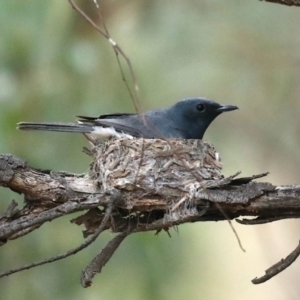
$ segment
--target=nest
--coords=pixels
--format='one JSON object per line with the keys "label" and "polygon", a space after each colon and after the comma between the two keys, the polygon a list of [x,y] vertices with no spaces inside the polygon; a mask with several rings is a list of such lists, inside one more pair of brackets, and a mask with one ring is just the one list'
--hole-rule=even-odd
{"label": "nest", "polygon": [[171,139],[167,140],[155,139],[130,139],[122,138],[107,141],[92,148],[93,158],[90,171],[90,176],[98,185],[102,191],[108,191],[113,189],[117,189],[126,192],[134,192],[135,197],[139,198],[146,194],[157,195],[162,195],[174,198],[180,198],[187,193],[191,194],[193,190],[210,185],[212,181],[218,181],[223,178],[221,173],[222,165],[219,159],[219,156],[212,145],[205,141],[199,140],[187,140]]}

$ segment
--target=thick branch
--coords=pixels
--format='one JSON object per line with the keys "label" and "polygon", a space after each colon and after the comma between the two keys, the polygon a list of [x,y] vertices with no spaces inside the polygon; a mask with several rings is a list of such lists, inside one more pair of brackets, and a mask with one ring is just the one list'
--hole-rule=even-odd
{"label": "thick branch", "polygon": [[[130,208],[126,202],[128,191],[122,192],[115,206],[121,210],[120,215],[114,218],[119,221],[111,230],[116,231],[121,231],[127,221],[121,218],[127,208],[132,212],[145,212],[149,222],[144,222],[141,216],[131,219],[137,222],[135,231],[159,230],[163,227],[168,227],[188,222],[218,220],[226,220],[224,216],[216,206],[211,204],[205,215],[201,215],[201,205],[204,205],[203,199],[211,200],[206,196],[210,194],[213,199],[219,194],[226,193],[231,199],[232,204],[224,203],[219,204],[230,220],[241,216],[254,216],[264,220],[273,216],[277,218],[298,218],[300,214],[300,186],[288,186],[274,187],[269,184],[250,182],[242,185],[232,185],[217,189],[206,189],[207,193],[200,195],[192,200],[194,208],[192,210],[186,209],[175,210],[173,213],[163,214],[169,210],[170,204],[167,200],[168,195],[147,194],[141,197],[139,192],[132,191],[130,197],[136,199],[135,204],[130,203]],[[26,204],[23,209],[4,214],[0,220],[0,239],[4,241],[29,228],[71,213],[97,207],[106,207],[110,200],[110,195],[101,191],[95,184],[93,180],[86,176],[37,170],[28,166],[19,159],[9,155],[0,155],[0,185],[11,189],[16,192],[25,194]],[[235,196],[239,197],[239,193],[245,193],[246,197],[248,188],[262,190],[261,194],[246,205],[235,202]]]}
{"label": "thick branch", "polygon": [[[25,206],[17,210],[14,200],[0,217],[0,241],[2,245],[11,239],[18,238],[38,228],[44,223],[77,211],[83,211],[84,214],[71,221],[76,224],[85,226],[84,237],[92,235],[85,243],[64,254],[3,273],[0,277],[66,257],[79,251],[96,239],[100,232],[107,229],[120,233],[93,261],[83,274],[82,285],[89,286],[94,275],[100,271],[125,237],[130,233],[155,230],[157,231],[166,230],[173,226],[189,222],[227,220],[245,216],[257,217],[238,221],[244,224],[253,224],[267,222],[285,218],[298,218],[300,214],[300,186],[286,186],[276,187],[269,183],[254,182],[252,181],[267,174],[235,179],[236,175],[224,179],[220,172],[221,165],[212,146],[203,141],[164,141],[160,140],[142,141],[144,155],[140,156],[141,140],[130,141],[119,139],[94,148],[90,153],[94,159],[89,174],[83,175],[38,170],[29,166],[23,161],[11,155],[0,155],[0,185],[25,195]],[[286,268],[291,261],[287,260],[271,269],[262,280],[266,280]]]}

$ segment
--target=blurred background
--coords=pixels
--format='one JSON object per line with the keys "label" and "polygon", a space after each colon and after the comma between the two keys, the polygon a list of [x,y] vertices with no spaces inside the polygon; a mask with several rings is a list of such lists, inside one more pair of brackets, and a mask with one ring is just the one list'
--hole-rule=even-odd
{"label": "blurred background", "polygon": [[[100,2],[102,13],[111,35],[130,58],[139,84],[143,110],[165,107],[185,97],[203,96],[221,103],[237,105],[241,110],[222,115],[211,126],[204,137],[214,144],[223,159],[225,176],[241,171],[246,176],[269,171],[268,181],[278,185],[300,183],[300,34],[300,8],[290,7],[256,1],[232,1],[190,0],[186,1],[108,0]],[[300,235],[299,222],[288,220],[260,226],[244,226],[233,223],[247,253],[242,252],[227,222],[187,224],[179,227],[179,232],[171,230],[172,239],[162,232],[157,236],[152,233],[137,234],[127,238],[88,290],[79,285],[80,272],[114,235],[106,233],[87,249],[65,260],[0,279],[1,299],[165,299],[205,299],[299,299],[299,287],[300,261],[296,261],[291,267],[269,282],[256,286],[249,281],[255,277],[263,275],[264,270],[287,255],[297,246]],[[76,115],[96,115],[115,112],[134,112],[134,106],[122,80],[114,53],[109,43],[72,9],[67,1],[14,0],[0,2],[0,153],[10,153],[20,157],[36,168],[83,173],[89,169],[89,158],[81,150],[88,143],[82,135],[35,132],[18,132],[15,124],[20,121],[73,121]],[[10,242],[1,249],[0,263],[2,271],[61,253],[75,247],[83,241],[80,228],[68,222],[73,216],[44,225],[37,231],[19,240]],[[23,197],[0,187],[0,207],[3,211],[13,198],[22,205]],[[78,2],[87,14],[97,21],[97,13],[92,0]],[[127,76],[128,70],[123,62]]]}

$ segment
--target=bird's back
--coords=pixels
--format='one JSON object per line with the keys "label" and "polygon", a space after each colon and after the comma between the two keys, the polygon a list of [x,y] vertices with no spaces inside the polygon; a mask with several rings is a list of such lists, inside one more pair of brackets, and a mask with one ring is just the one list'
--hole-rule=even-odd
{"label": "bird's back", "polygon": [[141,114],[120,114],[102,115],[96,118],[79,116],[79,122],[85,124],[90,124],[98,126],[112,127],[119,131],[132,135],[133,137],[156,138],[183,138],[183,137],[178,130],[174,121],[168,115],[168,109],[160,109],[146,112]]}

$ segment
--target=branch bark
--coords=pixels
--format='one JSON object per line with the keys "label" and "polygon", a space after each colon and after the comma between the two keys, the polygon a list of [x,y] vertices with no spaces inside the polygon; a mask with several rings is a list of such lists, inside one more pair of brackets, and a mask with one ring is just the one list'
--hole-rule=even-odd
{"label": "branch bark", "polygon": [[[170,151],[169,142],[163,141],[163,144],[151,141],[144,144],[144,158],[134,156],[141,152],[139,146],[130,140],[130,145],[122,140],[117,142],[111,142],[102,147],[96,147],[90,154],[94,156],[90,174],[80,175],[62,172],[54,172],[32,168],[20,159],[9,154],[0,155],[0,185],[25,195],[25,205],[18,210],[14,200],[0,217],[0,240],[2,245],[37,229],[45,222],[82,210],[84,214],[71,221],[75,224],[85,226],[84,237],[91,235],[94,241],[103,230],[110,230],[119,234],[116,242],[112,241],[105,249],[105,253],[100,253],[87,268],[81,280],[84,287],[90,286],[92,277],[99,272],[125,237],[132,233],[155,230],[156,231],[167,230],[173,226],[191,222],[230,220],[245,216],[254,218],[239,219],[239,223],[250,225],[274,221],[287,218],[300,218],[300,186],[274,186],[270,183],[252,181],[267,174],[243,178],[219,176],[220,164],[215,160],[216,156],[209,144],[201,141],[182,145],[174,151]],[[266,276],[271,278],[288,266],[277,265]],[[203,162],[200,169],[192,167],[195,160],[194,154]],[[60,254],[57,259],[53,258],[39,263],[34,263],[31,267],[67,257]],[[179,172],[184,175],[176,185],[171,174],[178,176]],[[1,277],[30,267],[26,266],[2,274]],[[137,164],[139,165],[139,174],[131,175]],[[199,174],[206,176],[210,172],[208,178],[199,182]],[[68,251],[68,255],[78,252],[82,245],[72,251]],[[161,166],[159,170],[154,168],[155,163]],[[171,164],[173,158],[176,163],[176,168]],[[264,282],[255,278],[254,283]],[[157,177],[154,185],[152,175]],[[126,169],[122,163],[127,160]],[[296,257],[298,253],[294,252],[293,261]],[[203,149],[195,152],[190,149]],[[112,157],[119,159],[117,163]],[[168,167],[164,168],[168,160]],[[149,164],[152,169],[149,173]],[[187,147],[187,152],[182,151]],[[128,161],[127,156],[133,161]]]}

